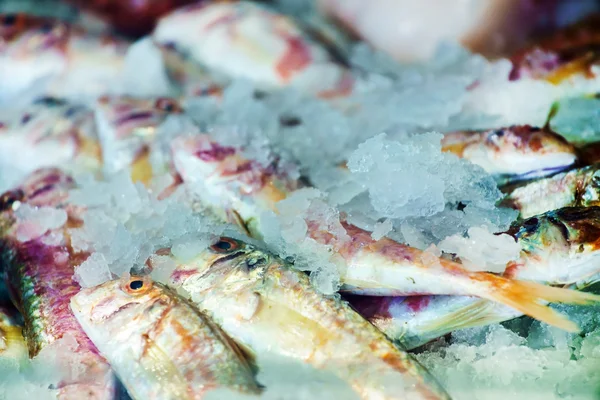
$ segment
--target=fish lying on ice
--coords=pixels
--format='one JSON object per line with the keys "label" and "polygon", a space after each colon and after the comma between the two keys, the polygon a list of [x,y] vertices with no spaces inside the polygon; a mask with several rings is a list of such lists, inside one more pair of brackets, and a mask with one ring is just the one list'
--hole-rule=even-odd
{"label": "fish lying on ice", "polygon": [[173,255],[169,255],[177,265],[168,281],[168,285],[189,295],[191,301],[209,316],[232,338],[251,354],[259,358],[262,353],[269,352],[303,361],[318,369],[330,371],[346,382],[364,399],[446,399],[448,395],[412,357],[395,346],[378,330],[349,307],[344,301],[321,294],[312,286],[307,275],[294,269],[282,259],[236,239],[222,237],[208,248],[200,251],[193,259],[182,263]]}
{"label": "fish lying on ice", "polygon": [[487,172],[495,176],[503,183],[510,181],[522,180],[549,175],[568,168],[576,162],[577,158],[575,149],[560,136],[548,130],[524,125],[477,132],[455,132],[445,134],[442,143],[442,151],[449,152],[480,166]]}
{"label": "fish lying on ice", "polygon": [[201,399],[212,389],[225,388],[249,394],[260,392],[251,371],[240,351],[215,325],[177,294],[145,277],[131,277],[110,281],[95,287],[83,289],[71,298],[70,307],[84,330],[100,351],[108,360],[131,396],[136,400]]}
{"label": "fish lying on ice", "polygon": [[512,189],[502,201],[502,205],[513,208],[519,211],[522,218],[527,218],[553,210],[565,207],[587,207],[600,205],[600,164],[579,168],[530,182]]}
{"label": "fish lying on ice", "polygon": [[[521,248],[521,255],[517,260],[509,262],[504,275],[512,278],[530,280],[552,285],[569,285],[574,288],[600,274],[600,207],[587,207],[565,208],[548,212],[514,224],[507,233],[514,237]],[[438,296],[384,297],[380,298],[357,296],[352,296],[347,298],[356,309],[391,338],[398,341],[408,348],[414,348],[457,329],[500,322],[521,316],[521,312],[511,308],[472,296]]]}
{"label": "fish lying on ice", "polygon": [[[41,211],[64,204],[68,196],[68,191],[73,185],[72,179],[55,169],[47,169],[34,172],[21,186],[2,195],[0,202],[0,254],[4,275],[14,302],[24,319],[24,333],[30,357],[34,357],[41,352],[61,349],[61,356],[70,365],[65,371],[61,371],[61,380],[54,385],[59,399],[113,399],[115,395],[115,380],[109,365],[83,331],[69,309],[69,299],[79,291],[79,285],[73,280],[74,268],[81,260],[70,249],[68,238],[58,225],[67,223],[67,216],[56,211],[56,215],[44,218],[40,213],[37,217],[19,214],[26,207],[32,207],[28,212]],[[71,351],[65,352],[62,344],[66,341],[73,345]]]}
{"label": "fish lying on ice", "polygon": [[[306,221],[307,235],[316,242],[331,246],[333,254],[341,258],[345,268],[341,270],[342,291],[364,295],[393,296],[428,294],[469,295],[481,297],[512,307],[532,317],[568,330],[577,330],[576,326],[543,304],[550,302],[584,303],[597,300],[596,295],[545,286],[537,283],[519,281],[483,272],[468,271],[459,263],[436,257],[431,258],[421,250],[385,238],[375,241],[369,232],[347,223],[343,218],[339,221],[351,241],[341,240],[319,223],[319,215],[312,221]],[[174,140],[172,146],[174,166],[184,182],[198,185],[197,195],[206,206],[220,211],[221,215],[230,217],[231,222],[238,223],[253,236],[261,237],[260,214],[267,210],[277,212],[277,202],[284,199],[300,186],[292,176],[278,169],[276,163],[266,166],[256,161],[245,158],[237,148],[220,145],[208,134],[200,134],[192,137],[181,137]]]}
{"label": "fish lying on ice", "polygon": [[15,184],[38,168],[59,166],[63,168],[90,171],[98,170],[101,164],[101,149],[96,134],[93,114],[89,108],[76,103],[53,97],[43,97],[37,99],[30,105],[13,109],[4,109],[0,117],[0,166],[3,170],[7,184]]}
{"label": "fish lying on ice", "polygon": [[204,88],[224,85],[236,78],[248,79],[263,89],[268,89],[291,86],[323,98],[329,98],[347,95],[354,85],[352,74],[344,67],[336,62],[325,48],[307,36],[292,19],[254,3],[241,1],[210,3],[183,7],[160,19],[152,35],[154,41],[162,50],[167,67],[174,79],[185,86],[191,84],[192,89],[187,92],[198,92],[197,87]]}
{"label": "fish lying on ice", "polygon": [[81,28],[56,19],[20,14],[0,14],[0,39],[3,45],[0,51],[0,60],[3,70],[0,80],[0,102],[9,104],[29,97],[33,94],[74,97],[80,99],[103,95],[108,90],[118,90],[123,71],[125,56],[129,43],[107,35],[101,36],[89,34]]}

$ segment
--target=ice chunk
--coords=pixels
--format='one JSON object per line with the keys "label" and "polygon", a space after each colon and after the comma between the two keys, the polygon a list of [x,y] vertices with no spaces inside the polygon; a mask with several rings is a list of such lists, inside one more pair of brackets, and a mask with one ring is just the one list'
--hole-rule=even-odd
{"label": "ice chunk", "polygon": [[150,37],[145,37],[130,45],[124,61],[124,75],[122,93],[143,97],[162,96],[168,96],[174,93],[167,76],[160,50],[155,46]]}
{"label": "ice chunk", "polygon": [[461,259],[464,267],[472,271],[488,271],[498,273],[503,273],[505,269],[506,265],[509,261],[518,259],[521,250],[519,246],[512,236],[505,234],[495,235],[487,230],[485,227],[473,227],[468,230],[468,238],[459,235],[455,235],[448,237],[439,243],[439,248],[444,251],[458,255]]}
{"label": "ice chunk", "polygon": [[556,115],[552,118],[550,124],[551,128],[571,142],[582,143],[597,141],[600,139],[600,99],[596,98],[573,98],[560,101],[557,106],[558,108]]}
{"label": "ice chunk", "polygon": [[381,134],[361,144],[348,160],[348,167],[358,180],[369,192],[372,204],[377,212],[384,217],[401,219],[416,216],[431,216],[444,210],[446,203],[456,203],[460,202],[490,209],[494,208],[496,202],[501,198],[501,194],[492,178],[480,168],[451,154],[442,153],[440,145],[441,134],[433,133],[405,135],[402,141],[393,141],[388,139],[386,134]]}
{"label": "ice chunk", "polygon": [[[334,250],[344,246],[350,239],[340,222],[339,212],[328,205],[323,199],[324,194],[316,189],[302,189],[296,191],[290,196],[277,204],[278,214],[269,211],[261,214],[260,219],[264,240],[269,247],[284,257],[292,257],[295,267],[311,272],[311,280],[318,290],[324,293],[330,294],[336,291],[339,286],[339,269],[341,265],[340,261],[335,254]],[[326,235],[328,244],[323,244],[321,237],[318,242],[311,236],[311,232],[321,235]]]}
{"label": "ice chunk", "polygon": [[111,279],[112,277],[108,264],[104,256],[99,253],[92,253],[85,261],[76,268],[75,275],[75,280],[79,283],[81,287],[93,287]]}
{"label": "ice chunk", "polygon": [[376,224],[375,225],[371,235],[374,240],[378,240],[382,238],[388,234],[393,228],[392,220],[388,219],[385,219],[385,220]]}
{"label": "ice chunk", "polygon": [[49,207],[33,207],[27,204],[21,204],[15,213],[18,221],[17,236],[17,240],[24,242],[40,237],[45,233],[51,230],[57,229],[63,226],[67,220],[67,214],[65,210]]}

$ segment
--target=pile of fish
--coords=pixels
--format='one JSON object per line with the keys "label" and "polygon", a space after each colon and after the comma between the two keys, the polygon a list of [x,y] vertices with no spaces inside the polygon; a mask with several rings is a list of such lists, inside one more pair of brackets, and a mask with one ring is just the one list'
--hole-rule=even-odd
{"label": "pile of fish", "polygon": [[[297,362],[336,382],[339,398],[380,399],[450,399],[447,389],[411,353],[455,331],[527,317],[569,332],[580,332],[580,325],[555,308],[555,302],[593,308],[600,296],[585,290],[600,279],[600,160],[595,155],[596,135],[561,134],[555,125],[565,99],[591,100],[600,89],[598,54],[600,27],[594,15],[513,56],[504,85],[532,85],[543,88],[546,120],[538,126],[517,122],[478,129],[499,119],[462,120],[467,129],[445,129],[440,145],[444,156],[465,160],[503,191],[497,206],[519,216],[508,229],[489,236],[507,242],[515,255],[497,271],[475,267],[460,254],[413,247],[396,237],[391,219],[367,225],[322,192],[321,170],[294,157],[304,138],[295,136],[287,149],[278,142],[280,133],[307,123],[307,116],[277,115],[271,136],[254,133],[253,110],[241,112],[236,125],[214,124],[238,95],[277,111],[278,95],[298,96],[318,115],[323,106],[354,122],[368,106],[360,94],[376,83],[348,59],[355,38],[322,17],[289,16],[276,7],[246,1],[203,2],[168,11],[179,2],[167,2],[152,33],[135,44],[108,31],[88,28],[84,20],[68,21],[28,14],[0,14],[0,249],[0,336],[0,371],[8,365],[21,376],[40,358],[52,373],[44,380],[43,393],[58,399],[114,399],[293,398],[295,389],[275,395],[260,373],[266,358]],[[136,50],[157,57],[162,72],[139,87],[131,84]],[[466,98],[461,112],[472,116],[481,110],[475,104],[493,88],[483,75],[478,80],[460,79]],[[348,152],[322,161],[337,182],[352,176]],[[14,398],[10,379],[0,376],[0,398]],[[280,224],[279,246],[273,240],[272,221]],[[326,145],[313,142],[309,154],[319,154]],[[294,234],[285,220],[302,219]],[[416,125],[416,136],[434,126]],[[312,206],[302,209],[293,198]],[[146,65],[134,64],[142,76]],[[146,93],[166,89],[159,97]],[[456,213],[470,205],[456,204]]]}

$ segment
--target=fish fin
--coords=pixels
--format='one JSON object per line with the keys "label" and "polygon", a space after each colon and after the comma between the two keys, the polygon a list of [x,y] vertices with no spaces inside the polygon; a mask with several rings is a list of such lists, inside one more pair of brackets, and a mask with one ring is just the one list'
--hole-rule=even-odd
{"label": "fish fin", "polygon": [[188,385],[185,379],[178,370],[168,355],[148,336],[144,336],[144,349],[139,361],[141,366],[147,371],[151,371],[157,378],[160,383],[165,386],[164,393],[172,393],[176,398],[183,399],[189,399]]}
{"label": "fish fin", "polygon": [[546,323],[570,332],[579,332],[579,328],[576,323],[549,307],[547,303],[588,304],[594,302],[600,302],[600,296],[595,294],[555,287],[547,286],[540,283],[511,280],[498,276],[490,275],[487,280],[492,286],[491,290],[487,291],[481,296],[503,304],[518,310],[524,314]]}
{"label": "fish fin", "polygon": [[408,350],[422,345],[434,339],[456,330],[485,325],[493,323],[505,321],[509,318],[506,311],[501,309],[496,303],[483,299],[479,299],[454,311],[421,326],[419,330],[423,335],[419,334],[419,338],[410,338],[404,339],[400,338],[399,342],[404,343]]}

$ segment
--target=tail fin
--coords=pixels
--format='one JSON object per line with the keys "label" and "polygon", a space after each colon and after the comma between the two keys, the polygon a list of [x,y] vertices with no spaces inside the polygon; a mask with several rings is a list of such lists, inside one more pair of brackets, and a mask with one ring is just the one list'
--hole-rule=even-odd
{"label": "tail fin", "polygon": [[493,278],[489,277],[485,280],[491,279],[492,289],[485,292],[481,296],[511,307],[531,317],[570,332],[579,332],[578,326],[564,315],[557,312],[546,304],[556,302],[560,303],[579,304],[586,304],[594,302],[600,302],[600,295],[561,288],[547,286],[537,283],[512,280],[497,276]]}
{"label": "tail fin", "polygon": [[441,316],[416,327],[418,334],[414,335],[406,336],[397,339],[406,349],[411,350],[439,337],[443,336],[455,330],[468,328],[502,322],[513,318],[520,315],[520,313],[491,301],[484,299],[480,299],[474,298],[472,303],[463,306],[447,314]]}

